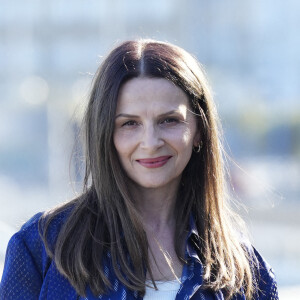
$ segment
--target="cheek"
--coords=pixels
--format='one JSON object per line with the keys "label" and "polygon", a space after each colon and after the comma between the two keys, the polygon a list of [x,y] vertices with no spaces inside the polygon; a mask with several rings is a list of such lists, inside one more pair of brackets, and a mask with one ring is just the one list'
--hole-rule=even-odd
{"label": "cheek", "polygon": [[192,147],[193,143],[193,139],[194,137],[191,130],[189,128],[185,128],[181,130],[173,133],[170,137],[173,142],[173,144],[177,146],[179,148],[183,148]]}
{"label": "cheek", "polygon": [[193,135],[191,130],[190,129],[186,129],[183,134],[182,137],[183,144],[184,142],[186,146],[190,146],[188,145],[193,144],[194,135]]}
{"label": "cheek", "polygon": [[116,133],[114,136],[114,144],[119,157],[121,160],[129,156],[132,150],[133,148],[134,150],[133,140],[131,136]]}
{"label": "cheek", "polygon": [[122,150],[122,140],[121,140],[119,135],[118,134],[114,134],[113,138],[115,149],[116,147],[116,151],[119,157],[121,156],[120,154],[122,153],[120,153]]}

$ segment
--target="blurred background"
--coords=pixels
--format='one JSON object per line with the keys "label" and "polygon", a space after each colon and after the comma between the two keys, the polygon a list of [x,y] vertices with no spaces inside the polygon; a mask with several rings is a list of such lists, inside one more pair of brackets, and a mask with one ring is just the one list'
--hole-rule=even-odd
{"label": "blurred background", "polygon": [[0,227],[0,274],[2,273],[7,243],[12,234],[32,215],[74,197],[76,191],[80,191],[81,147],[77,137],[93,74],[101,61],[111,48],[125,39],[143,37],[157,39],[177,44],[195,55],[205,67],[212,86],[224,129],[226,147],[233,160],[229,161],[231,180],[235,196],[249,211],[240,210],[249,226],[253,243],[276,271],[281,299],[296,299],[300,291],[300,82],[300,2],[296,0],[235,0],[227,1],[209,0],[153,0],[149,1],[129,0],[52,1],[29,0],[1,0],[0,7]]}

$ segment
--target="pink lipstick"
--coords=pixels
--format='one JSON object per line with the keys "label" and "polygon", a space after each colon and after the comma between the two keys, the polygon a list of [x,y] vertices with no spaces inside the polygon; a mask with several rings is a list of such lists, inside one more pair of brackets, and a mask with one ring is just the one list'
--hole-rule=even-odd
{"label": "pink lipstick", "polygon": [[142,159],[138,159],[137,162],[141,164],[143,166],[147,168],[157,168],[162,166],[165,165],[172,156],[163,156],[159,157],[153,158]]}

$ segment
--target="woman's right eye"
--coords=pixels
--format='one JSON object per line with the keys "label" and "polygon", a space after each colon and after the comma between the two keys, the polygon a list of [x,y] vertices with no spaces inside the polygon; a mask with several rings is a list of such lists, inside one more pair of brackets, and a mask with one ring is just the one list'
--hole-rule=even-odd
{"label": "woman's right eye", "polygon": [[128,127],[132,126],[136,126],[138,123],[137,122],[133,120],[128,120],[130,121],[127,121],[121,125],[123,126],[121,127],[130,126]]}

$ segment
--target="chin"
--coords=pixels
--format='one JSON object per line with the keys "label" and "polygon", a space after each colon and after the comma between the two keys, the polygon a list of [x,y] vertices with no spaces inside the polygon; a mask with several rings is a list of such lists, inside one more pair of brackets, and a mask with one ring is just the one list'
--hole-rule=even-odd
{"label": "chin", "polygon": [[168,186],[169,184],[173,185],[178,183],[173,179],[168,180],[164,180],[159,178],[155,178],[154,180],[148,180],[142,181],[140,180],[135,182],[135,184],[141,187],[150,189],[161,188],[165,186]]}
{"label": "chin", "polygon": [[145,188],[152,189],[159,188],[165,185],[161,183],[161,182],[159,183],[138,183],[139,186]]}

